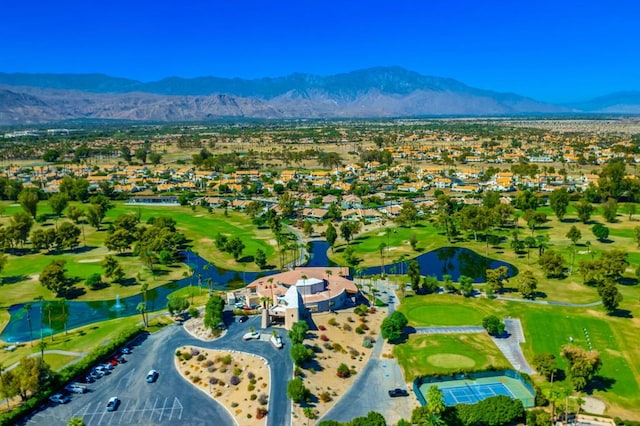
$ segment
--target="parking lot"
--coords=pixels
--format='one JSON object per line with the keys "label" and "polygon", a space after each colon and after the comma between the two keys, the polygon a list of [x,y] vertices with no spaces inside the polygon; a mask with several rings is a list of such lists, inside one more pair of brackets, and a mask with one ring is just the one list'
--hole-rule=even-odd
{"label": "parking lot", "polygon": [[[24,424],[42,426],[65,426],[70,418],[81,417],[87,426],[106,425],[165,425],[186,424],[193,425],[232,424],[232,420],[224,408],[214,402],[206,394],[194,390],[193,386],[179,375],[174,367],[174,348],[180,345],[186,334],[180,326],[171,326],[131,346],[132,353],[125,356],[127,362],[114,366],[110,373],[89,384],[82,384],[88,389],[86,393],[69,393],[70,402],[65,404],[51,403],[32,415]],[[115,411],[107,411],[107,401],[116,396],[120,402]],[[148,372],[153,368],[159,373],[155,382],[148,383],[146,379]]]}

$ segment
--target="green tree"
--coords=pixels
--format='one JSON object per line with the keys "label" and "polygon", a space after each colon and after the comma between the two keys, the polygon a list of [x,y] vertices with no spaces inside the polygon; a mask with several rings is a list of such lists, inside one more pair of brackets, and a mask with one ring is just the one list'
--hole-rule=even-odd
{"label": "green tree", "polygon": [[293,344],[302,344],[306,336],[306,334],[309,329],[309,327],[306,321],[298,321],[293,324],[291,329],[288,334]]}
{"label": "green tree", "polygon": [[503,334],[505,328],[505,324],[495,315],[490,315],[483,318],[482,323],[483,328],[487,331],[489,335],[494,336],[499,336]]}
{"label": "green tree", "polygon": [[50,206],[52,210],[57,216],[61,216],[63,211],[66,209],[69,201],[69,199],[67,195],[63,193],[57,193],[59,194],[54,194],[50,196],[48,201]]}
{"label": "green tree", "polygon": [[304,385],[301,378],[297,377],[288,382],[287,387],[287,397],[291,399],[293,402],[298,403],[304,402],[310,397],[310,392]]}
{"label": "green tree", "polygon": [[579,347],[571,345],[566,345],[562,347],[561,354],[567,361],[569,366],[567,371],[575,390],[579,391],[584,390],[602,366],[602,362],[598,351],[587,351]]}
{"label": "green tree", "polygon": [[473,282],[473,278],[466,276],[462,275],[459,277],[460,289],[460,290],[464,297],[470,297],[472,296],[474,291]]}
{"label": "green tree", "polygon": [[213,294],[215,295],[211,295],[205,307],[204,326],[212,330],[213,331],[217,330],[219,325],[222,321],[223,317],[224,305],[224,301],[219,295]]}
{"label": "green tree", "polygon": [[226,251],[233,255],[235,261],[238,261],[245,247],[244,243],[242,241],[239,237],[232,237],[227,243],[225,247]]}
{"label": "green tree", "polygon": [[11,380],[15,394],[19,395],[22,401],[26,401],[30,396],[42,390],[50,373],[49,366],[40,359],[33,357],[25,357],[20,360],[19,365],[10,373],[13,373],[13,380]]}
{"label": "green tree", "polygon": [[401,209],[397,216],[395,220],[400,226],[409,226],[413,224],[417,221],[418,217],[418,211],[414,203],[410,201],[405,201],[402,205]]}
{"label": "green tree", "polygon": [[603,216],[607,222],[612,223],[616,221],[618,206],[616,199],[612,198],[608,198],[606,202],[602,205]]}
{"label": "green tree", "polygon": [[136,306],[136,310],[141,314],[145,328],[149,327],[148,321],[146,315],[147,310],[146,303],[142,302],[141,302]]}
{"label": "green tree", "polygon": [[75,417],[68,420],[70,421],[67,422],[67,426],[86,426],[82,417]]}
{"label": "green tree", "polygon": [[73,224],[69,222],[64,222],[58,227],[57,232],[57,239],[62,247],[66,249],[74,250],[79,244],[79,239],[81,232],[80,228]]}
{"label": "green tree", "polygon": [[505,281],[508,277],[508,268],[505,266],[501,266],[494,269],[487,269],[485,273],[486,279],[487,284],[493,289],[494,293],[501,291],[504,286]]}
{"label": "green tree", "polygon": [[623,298],[614,282],[608,281],[603,285],[599,287],[598,291],[601,297],[602,302],[607,314],[611,315],[615,312]]}
{"label": "green tree", "polygon": [[293,361],[296,366],[301,366],[306,362],[311,360],[313,356],[313,350],[307,348],[304,344],[298,343],[294,343],[291,348],[290,353]]}
{"label": "green tree", "polygon": [[404,334],[404,329],[407,325],[408,321],[404,314],[398,311],[394,311],[392,314],[384,319],[381,325],[381,331],[382,337],[386,339],[391,342],[399,339]]}
{"label": "green tree", "polygon": [[609,235],[609,228],[604,225],[598,223],[594,225],[593,225],[591,229],[594,235],[599,241],[603,241],[607,239]]}
{"label": "green tree", "polygon": [[84,216],[85,212],[84,209],[74,206],[68,206],[66,210],[66,216],[70,219],[75,223],[77,224],[79,221],[80,217]]}
{"label": "green tree", "polygon": [[564,259],[562,255],[552,250],[548,250],[540,257],[538,262],[542,269],[545,273],[547,277],[561,277],[564,273]]}
{"label": "green tree", "polygon": [[19,212],[14,213],[10,221],[9,226],[12,236],[16,244],[19,243],[22,245],[27,241],[30,231],[34,223],[34,221],[30,214],[23,212],[17,211]]}
{"label": "green tree", "polygon": [[526,271],[520,275],[518,279],[518,288],[522,295],[522,297],[526,299],[533,298],[537,287],[537,280],[531,271]]}
{"label": "green tree", "polygon": [[39,279],[42,285],[49,290],[55,293],[57,297],[63,296],[70,289],[71,285],[70,281],[66,276],[65,266],[67,261],[60,259],[58,260],[54,260],[45,267],[41,273]]}
{"label": "green tree", "polygon": [[638,248],[640,248],[640,226],[636,226],[634,229],[634,239],[636,243]]}
{"label": "green tree", "polygon": [[39,202],[39,198],[38,194],[36,190],[31,188],[27,188],[22,190],[18,197],[18,201],[22,208],[34,219],[36,218],[37,214],[37,206]]}
{"label": "green tree", "polygon": [[[337,232],[335,228],[332,224],[333,223],[329,223],[325,232],[325,238],[327,242],[333,251],[334,246],[338,236]],[[639,245],[640,247],[640,242]]]}
{"label": "green tree", "polygon": [[416,294],[420,287],[420,266],[416,259],[412,259],[409,263],[408,274],[412,289]]}
{"label": "green tree", "polygon": [[549,198],[549,203],[557,218],[558,218],[561,222],[566,214],[569,203],[569,195],[566,188],[560,188],[552,191]]}
{"label": "green tree", "polygon": [[360,230],[360,222],[343,222],[340,227],[340,234],[345,241],[349,244],[354,235]]}
{"label": "green tree", "polygon": [[586,199],[582,199],[581,201],[574,205],[574,209],[575,208],[579,218],[583,223],[587,223],[590,219],[594,209],[593,205]]}
{"label": "green tree", "polygon": [[426,400],[427,404],[427,409],[433,414],[440,415],[445,411],[446,407],[444,400],[444,395],[440,389],[437,385],[433,385],[428,388]]}
{"label": "green tree", "polygon": [[149,157],[149,161],[154,165],[158,165],[161,161],[162,159],[162,155],[159,153],[155,152],[151,152],[148,157]]}
{"label": "green tree", "polygon": [[254,260],[256,265],[261,269],[265,268],[267,264],[267,258],[265,253],[262,249],[258,248],[255,255]]}
{"label": "green tree", "polygon": [[190,304],[186,297],[170,297],[167,302],[167,309],[171,316],[184,314],[189,308]]}
{"label": "green tree", "polygon": [[86,278],[85,283],[86,286],[93,290],[97,290],[103,286],[102,278],[100,274],[98,273],[93,273]]}
{"label": "green tree", "polygon": [[556,358],[554,354],[550,353],[544,353],[540,354],[536,354],[533,359],[533,365],[537,372],[551,382],[553,380],[553,376],[557,373],[558,369],[558,363]]}

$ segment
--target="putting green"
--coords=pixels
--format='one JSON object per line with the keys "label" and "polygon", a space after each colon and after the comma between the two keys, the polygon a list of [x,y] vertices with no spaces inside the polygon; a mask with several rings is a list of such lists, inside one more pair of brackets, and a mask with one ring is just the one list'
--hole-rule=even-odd
{"label": "putting green", "polygon": [[427,361],[431,364],[436,367],[445,368],[457,368],[466,369],[475,367],[476,363],[474,360],[469,357],[463,355],[448,353],[443,354],[435,354],[427,357]]}

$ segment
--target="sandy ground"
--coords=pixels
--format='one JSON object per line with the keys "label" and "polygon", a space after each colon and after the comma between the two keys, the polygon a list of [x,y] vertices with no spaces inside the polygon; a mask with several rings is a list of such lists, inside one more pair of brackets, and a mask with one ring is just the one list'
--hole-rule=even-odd
{"label": "sandy ground", "polygon": [[[266,425],[266,416],[261,419],[257,418],[259,408],[267,409],[269,390],[269,369],[264,360],[256,356],[239,352],[210,350],[189,346],[179,348],[180,353],[187,354],[190,359],[186,360],[184,355],[175,358],[176,366],[179,372],[196,387],[223,405],[234,418],[238,425]],[[234,377],[238,383],[234,385]]]}
{"label": "sandy ground", "polygon": [[94,263],[102,261],[102,259],[98,258],[93,258],[89,259],[81,259],[76,262],[78,263]]}
{"label": "sandy ground", "polygon": [[605,403],[594,397],[588,396],[583,396],[582,398],[584,402],[581,407],[583,411],[593,414],[604,414],[606,407]]}
{"label": "sandy ground", "polygon": [[[308,337],[304,342],[307,346],[316,347],[315,359],[303,367],[301,376],[306,387],[311,391],[313,402],[310,404],[317,419],[328,411],[350,387],[358,374],[366,364],[370,357],[372,350],[364,347],[362,343],[365,336],[377,338],[379,327],[386,314],[386,309],[378,309],[366,316],[364,324],[358,315],[354,314],[352,309],[330,313],[313,314],[313,319],[318,329],[309,332]],[[299,404],[294,404],[293,419],[293,424],[301,424],[306,418]],[[346,364],[355,373],[346,378],[337,377],[337,368],[342,363]],[[363,324],[369,329],[362,334],[358,334],[355,329]],[[334,321],[336,326],[329,323]],[[328,349],[330,343],[332,348]]]}

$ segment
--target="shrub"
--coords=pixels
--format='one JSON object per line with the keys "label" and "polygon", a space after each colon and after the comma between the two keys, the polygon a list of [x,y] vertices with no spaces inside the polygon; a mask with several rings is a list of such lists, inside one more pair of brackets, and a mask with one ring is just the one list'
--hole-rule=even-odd
{"label": "shrub", "polygon": [[227,365],[231,364],[233,359],[231,355],[230,356],[229,354],[224,356],[220,359],[223,364]]}
{"label": "shrub", "polygon": [[182,359],[186,361],[190,360],[192,357],[191,353],[187,352],[183,353],[182,354]]}
{"label": "shrub", "polygon": [[198,349],[194,348],[193,347],[190,351],[191,356],[196,356],[200,354],[200,351]]}
{"label": "shrub", "polygon": [[242,369],[238,367],[235,367],[233,371],[233,374],[237,376],[240,376],[242,373]]}
{"label": "shrub", "polygon": [[350,317],[347,317],[347,321],[349,322],[353,322],[355,321],[351,318],[353,317],[348,316]]}
{"label": "shrub", "polygon": [[372,348],[375,341],[373,337],[369,336],[365,336],[362,344],[365,348]]}
{"label": "shrub", "polygon": [[326,327],[324,325],[320,325],[319,328],[320,331],[326,331]]}
{"label": "shrub", "polygon": [[363,327],[356,327],[355,332],[358,334],[365,334],[365,331],[361,328]]}
{"label": "shrub", "polygon": [[199,354],[197,357],[197,361],[204,361],[206,358],[207,357],[203,354]]}
{"label": "shrub", "polygon": [[346,353],[346,350],[338,343],[334,343],[333,346],[333,351],[336,352]]}
{"label": "shrub", "polygon": [[343,326],[343,330],[347,332],[353,331],[352,330],[352,329],[350,325],[348,324],[344,324]]}
{"label": "shrub", "polygon": [[199,310],[195,307],[190,307],[188,311],[189,316],[192,318],[198,318],[200,314]]}
{"label": "shrub", "polygon": [[324,336],[324,334],[320,336],[320,339],[325,342],[330,340],[329,339],[325,334]]}
{"label": "shrub", "polygon": [[338,326],[338,323],[336,319],[335,318],[331,318],[328,320],[328,324],[332,326]]}
{"label": "shrub", "polygon": [[176,350],[175,355],[177,357],[181,357],[182,355],[181,351],[180,350]]}
{"label": "shrub", "polygon": [[203,363],[204,368],[205,367],[210,367],[214,365],[212,364],[214,364],[212,360],[207,360],[207,361]]}
{"label": "shrub", "polygon": [[231,407],[234,408],[236,408],[239,404],[237,402],[233,402],[232,404],[231,402]]}
{"label": "shrub", "polygon": [[361,353],[357,350],[353,348],[350,348],[349,351],[352,358],[358,357],[360,354]]}
{"label": "shrub", "polygon": [[328,342],[325,342],[327,343],[323,343],[325,344],[323,345],[325,349],[329,350],[333,350],[333,348],[334,348],[332,344]]}
{"label": "shrub", "polygon": [[249,372],[247,373],[247,377],[250,381],[251,380],[255,379],[255,374],[253,372]]}
{"label": "shrub", "polygon": [[215,377],[210,377],[209,380],[209,384],[214,385],[216,385],[218,383],[218,379]]}
{"label": "shrub", "polygon": [[262,407],[258,407],[256,411],[256,417],[257,419],[261,419],[265,417],[267,415],[268,411],[266,408]]}
{"label": "shrub", "polygon": [[348,366],[346,364],[342,363],[341,363],[337,369],[337,376],[341,378],[346,378],[350,376],[350,370]]}
{"label": "shrub", "polygon": [[369,330],[369,326],[365,323],[363,323],[365,322],[361,323],[360,328],[363,330]]}
{"label": "shrub", "polygon": [[268,402],[268,397],[265,393],[261,394],[260,395],[258,398],[258,402],[262,405],[266,405]]}
{"label": "shrub", "polygon": [[257,399],[257,395],[255,393],[250,395],[250,400],[253,401]]}
{"label": "shrub", "polygon": [[238,376],[234,375],[230,378],[230,384],[235,386],[239,384],[240,382],[240,378]]}
{"label": "shrub", "polygon": [[255,389],[255,385],[250,383],[247,387],[247,390],[250,392],[254,390]]}
{"label": "shrub", "polygon": [[319,399],[324,403],[330,402],[333,399],[328,391],[324,391],[319,394]]}

